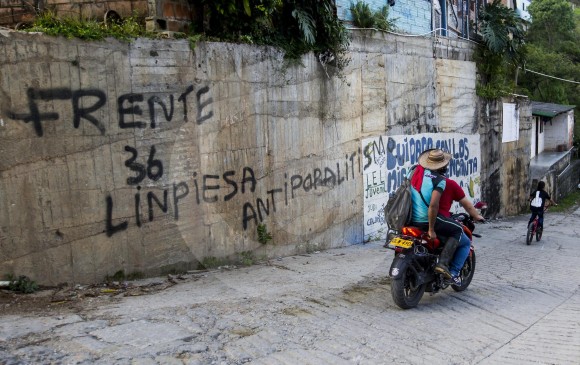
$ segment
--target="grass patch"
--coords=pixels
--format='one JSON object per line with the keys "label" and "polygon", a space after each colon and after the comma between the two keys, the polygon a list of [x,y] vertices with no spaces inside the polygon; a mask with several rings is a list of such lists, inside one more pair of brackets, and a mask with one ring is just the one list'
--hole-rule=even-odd
{"label": "grass patch", "polygon": [[107,24],[93,20],[82,20],[71,17],[59,17],[52,12],[48,11],[37,16],[31,27],[23,30],[29,32],[40,32],[52,36],[63,36],[70,39],[75,38],[86,40],[102,40],[106,38],[111,37],[124,41],[128,41],[140,37],[157,38],[158,34],[146,30],[143,20],[136,16],[132,16],[119,21]]}
{"label": "grass patch", "polygon": [[569,194],[563,198],[558,202],[558,206],[551,206],[548,211],[555,212],[564,212],[569,210],[580,205],[580,191],[576,191]]}
{"label": "grass patch", "polygon": [[38,284],[30,279],[26,276],[21,275],[21,276],[16,277],[13,275],[9,274],[5,277],[10,282],[9,286],[9,290],[16,292],[27,294],[33,293],[39,289]]}
{"label": "grass patch", "polygon": [[250,251],[245,251],[240,254],[240,263],[244,266],[252,266],[255,262],[256,260],[252,252]]}

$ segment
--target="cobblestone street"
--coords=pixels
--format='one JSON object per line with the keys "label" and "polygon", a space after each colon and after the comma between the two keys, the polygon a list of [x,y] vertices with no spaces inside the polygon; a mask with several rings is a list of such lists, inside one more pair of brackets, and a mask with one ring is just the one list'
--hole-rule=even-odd
{"label": "cobblestone street", "polygon": [[526,246],[525,239],[526,216],[493,221],[475,228],[483,237],[475,240],[477,262],[475,278],[466,292],[456,293],[449,289],[432,296],[426,293],[416,309],[400,310],[392,301],[387,273],[394,253],[378,243],[359,245],[273,260],[268,263],[230,270],[218,270],[187,276],[177,284],[152,294],[133,296],[114,296],[96,305],[44,314],[5,314],[0,317],[0,364],[394,364],[579,364],[580,355],[580,208],[573,213],[565,214],[547,213],[543,239]]}

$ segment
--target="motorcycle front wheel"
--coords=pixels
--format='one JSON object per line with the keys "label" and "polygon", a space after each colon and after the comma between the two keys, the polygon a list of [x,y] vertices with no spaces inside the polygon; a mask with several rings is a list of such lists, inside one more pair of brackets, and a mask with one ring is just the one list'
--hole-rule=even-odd
{"label": "motorcycle front wheel", "polygon": [[401,309],[409,309],[417,306],[425,291],[426,284],[417,285],[418,278],[410,265],[405,265],[405,266],[400,277],[391,281],[391,293],[394,301]]}
{"label": "motorcycle front wheel", "polygon": [[457,292],[465,291],[470,284],[473,278],[475,270],[476,262],[476,258],[475,251],[472,251],[466,260],[463,267],[460,272],[461,280],[461,286],[455,285],[451,285],[452,289]]}

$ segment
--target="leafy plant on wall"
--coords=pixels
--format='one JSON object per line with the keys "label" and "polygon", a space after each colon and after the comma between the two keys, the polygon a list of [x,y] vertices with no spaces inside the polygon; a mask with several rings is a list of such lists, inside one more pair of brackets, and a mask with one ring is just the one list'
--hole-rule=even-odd
{"label": "leafy plant on wall", "polygon": [[356,3],[351,3],[350,9],[352,16],[354,26],[361,28],[371,28],[386,31],[390,31],[395,29],[394,23],[396,19],[388,19],[389,7],[386,5],[377,11],[372,11],[369,5],[363,1],[359,1]]}
{"label": "leafy plant on wall", "polygon": [[[187,38],[193,50],[197,41],[207,40],[212,41],[223,41],[274,46],[283,49],[287,60],[298,62],[305,53],[314,52],[323,67],[334,66],[339,72],[348,64],[347,51],[350,40],[348,32],[343,23],[337,18],[334,0],[195,0],[191,5],[196,18],[192,22],[188,33],[175,33],[175,38]],[[145,31],[144,18],[131,17],[110,25],[102,24],[93,19],[79,19],[68,17],[60,17],[53,13],[45,12],[38,16],[30,31],[38,31],[55,36],[61,35],[71,38],[75,37],[87,40],[97,40],[112,36],[129,41],[135,37],[157,37],[154,33]]]}
{"label": "leafy plant on wall", "polygon": [[322,64],[334,66],[341,71],[349,62],[346,56],[349,43],[349,35],[343,24],[337,17],[334,0],[216,0],[201,0],[202,6],[203,20],[193,26],[193,32],[203,33],[206,39],[213,39],[275,46],[284,50],[286,59],[297,61],[303,55],[309,52],[314,52]]}
{"label": "leafy plant on wall", "polygon": [[498,98],[512,92],[515,88],[515,84],[518,67],[524,64],[526,57],[526,49],[524,44],[525,34],[524,26],[525,22],[515,11],[503,5],[500,0],[494,0],[491,4],[483,4],[479,12],[480,31],[483,42],[478,46],[475,56],[478,72],[480,79],[476,89],[478,95],[490,99]]}

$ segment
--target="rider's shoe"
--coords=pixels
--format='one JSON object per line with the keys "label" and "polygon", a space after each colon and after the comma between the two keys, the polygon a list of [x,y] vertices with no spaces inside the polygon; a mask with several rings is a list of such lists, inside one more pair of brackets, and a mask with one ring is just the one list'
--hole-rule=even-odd
{"label": "rider's shoe", "polygon": [[449,279],[445,280],[445,283],[451,285],[461,286],[462,284],[462,280],[460,276],[458,275],[454,275],[456,276],[453,276]]}
{"label": "rider's shoe", "polygon": [[451,279],[452,277],[452,276],[448,268],[440,263],[438,263],[435,268],[434,270],[438,273],[443,274],[446,279]]}

